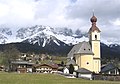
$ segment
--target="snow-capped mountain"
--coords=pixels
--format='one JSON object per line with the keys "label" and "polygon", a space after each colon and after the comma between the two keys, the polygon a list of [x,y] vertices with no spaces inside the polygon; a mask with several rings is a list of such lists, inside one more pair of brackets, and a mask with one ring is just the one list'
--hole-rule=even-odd
{"label": "snow-capped mountain", "polygon": [[88,40],[89,39],[85,36],[86,35],[80,32],[81,33],[77,33],[80,35],[76,35],[76,34],[72,32],[72,30],[65,28],[60,28],[62,29],[57,28],[53,28],[48,26],[44,26],[40,25],[41,26],[36,25],[36,26],[24,28],[21,28],[16,31],[15,30],[13,34],[13,31],[9,28],[0,28],[0,44],[12,43],[19,42],[26,42],[32,44],[38,44],[40,46],[44,47],[45,45],[51,43],[49,42],[53,42],[59,46],[61,45],[61,41],[62,42],[69,45],[77,44],[79,42]]}
{"label": "snow-capped mountain", "polygon": [[[11,43],[7,45],[15,44],[13,45],[21,52],[25,53],[30,52],[41,53],[45,53],[59,55],[67,55],[67,54],[73,46],[72,45],[76,44],[83,41],[88,41],[88,38],[86,33],[83,33],[79,30],[76,31],[78,32],[74,32],[70,29],[66,28],[53,28],[48,26],[44,26],[40,25],[41,26],[36,25],[36,26],[24,28],[20,28],[20,29],[16,31],[12,31],[10,28],[0,28],[0,47],[0,51],[4,49],[5,47],[5,45],[1,45],[2,44],[4,44]],[[114,41],[113,44],[108,43],[109,45],[104,44],[107,43],[107,40],[102,40],[101,47],[101,53],[102,57],[119,57],[120,55],[120,45],[118,44],[114,44]]]}
{"label": "snow-capped mountain", "polygon": [[[60,46],[61,41],[62,42],[69,45],[73,45],[83,41],[88,41],[88,38],[86,33],[83,33],[79,30],[78,30],[75,32],[74,33],[71,29],[65,28],[54,28],[47,26],[39,25],[39,26],[37,25],[35,26],[25,28],[21,28],[13,32],[10,28],[0,28],[0,44],[10,43],[21,42],[26,42],[32,44],[38,44],[40,46],[44,47],[45,45],[51,43],[49,42],[53,42],[57,45]],[[108,42],[106,39],[102,39],[102,43],[104,43],[111,47],[114,42]],[[117,43],[116,45],[118,45]]]}
{"label": "snow-capped mountain", "polygon": [[59,46],[60,46],[60,41],[65,43],[66,44],[77,44],[79,42],[86,40],[88,40],[88,38],[84,36],[81,36],[81,38],[78,38],[78,35],[72,34],[74,33],[70,34],[71,32],[70,33],[69,28],[67,32],[65,27],[65,32],[64,29],[62,31],[57,29],[52,28],[48,26],[44,26],[40,25],[42,26],[37,26],[25,28],[22,28],[17,31],[17,36],[16,34],[17,39],[21,39],[25,42],[29,42],[31,44],[36,44],[36,43],[40,46],[44,47],[45,45],[50,43],[51,41],[51,40]]}
{"label": "snow-capped mountain", "polygon": [[9,40],[7,39],[12,35],[12,31],[8,28],[0,28],[0,43],[4,44],[5,43]]}

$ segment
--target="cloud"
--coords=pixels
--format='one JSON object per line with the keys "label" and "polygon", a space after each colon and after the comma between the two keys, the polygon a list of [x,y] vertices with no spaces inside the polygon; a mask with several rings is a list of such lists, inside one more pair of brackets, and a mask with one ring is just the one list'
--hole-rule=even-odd
{"label": "cloud", "polygon": [[92,14],[92,10],[94,9],[96,17],[98,18],[97,26],[99,27],[102,32],[101,33],[102,38],[107,39],[112,42],[112,41],[119,42],[120,42],[120,37],[119,39],[120,33],[119,34],[120,28],[120,12],[119,7],[120,5],[120,1],[116,0],[111,1],[109,0],[78,0],[73,4],[69,4],[66,8],[66,13],[65,18],[67,19],[74,20],[79,19],[77,20],[82,20],[83,23],[77,23],[81,25],[82,25],[81,29],[87,31],[87,27],[88,29],[91,25],[89,24],[91,24],[89,20]]}
{"label": "cloud", "polygon": [[[25,0],[10,0],[12,1],[8,0],[1,0],[0,3],[1,5],[0,10],[1,8],[0,13],[5,13],[1,16],[0,14],[0,24],[3,25],[9,25],[20,26],[25,25],[30,23],[28,22],[32,22],[33,20],[34,15],[33,8],[34,5],[33,0],[29,0],[23,1]],[[29,5],[28,2],[28,1],[29,1]]]}
{"label": "cloud", "polygon": [[120,16],[120,14],[119,16],[120,11],[116,9],[119,9],[120,1],[116,0],[112,1],[108,0],[90,0],[92,1],[86,0],[77,0],[76,3],[72,4],[70,4],[67,8],[67,14],[69,17],[70,18],[83,18],[87,17],[87,19],[90,15],[93,9],[94,9],[96,14],[100,17],[106,17],[113,18],[113,15],[116,19],[116,17]]}
{"label": "cloud", "polygon": [[119,41],[118,36],[120,36],[119,32],[120,30],[120,9],[119,11],[120,1],[118,0],[0,0],[0,26],[5,26],[12,27],[15,29],[18,27],[23,27],[35,25],[48,25],[54,27],[68,27],[74,30],[78,28],[82,30],[83,31],[88,31],[91,26],[90,18],[92,15],[92,10],[94,9],[96,17],[98,18],[97,26],[100,28],[102,34],[101,34],[103,38],[108,38],[110,39],[114,38]]}
{"label": "cloud", "polygon": [[112,21],[110,21],[110,23],[116,26],[120,26],[120,18],[118,18]]}

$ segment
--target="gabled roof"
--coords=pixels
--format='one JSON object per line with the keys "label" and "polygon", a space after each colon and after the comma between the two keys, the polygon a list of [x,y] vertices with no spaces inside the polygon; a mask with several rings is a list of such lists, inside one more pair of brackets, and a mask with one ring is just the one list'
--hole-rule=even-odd
{"label": "gabled roof", "polygon": [[71,65],[69,64],[75,65],[76,64],[74,60],[72,59],[71,61],[71,59],[65,64],[67,65]]}
{"label": "gabled roof", "polygon": [[84,68],[78,68],[80,69],[76,70],[76,72],[84,74],[88,74],[93,73],[89,70]]}
{"label": "gabled roof", "polygon": [[93,54],[91,47],[89,43],[90,42],[84,42],[86,41],[82,42],[82,44],[77,53],[86,54]]}
{"label": "gabled roof", "polygon": [[101,72],[105,72],[110,71],[117,68],[114,64],[110,63],[106,65],[107,66],[102,67]]}
{"label": "gabled roof", "polygon": [[68,54],[68,57],[66,58],[70,58],[73,57],[74,54],[93,54],[90,43],[88,42],[82,41],[84,42],[81,42],[75,45]]}
{"label": "gabled roof", "polygon": [[68,57],[66,58],[70,58],[73,57],[74,54],[77,53],[77,52],[81,46],[82,43],[78,43],[80,44],[77,44],[74,46],[73,47],[68,54]]}
{"label": "gabled roof", "polygon": [[10,63],[15,64],[27,65],[33,65],[34,63],[26,61],[13,61]]}

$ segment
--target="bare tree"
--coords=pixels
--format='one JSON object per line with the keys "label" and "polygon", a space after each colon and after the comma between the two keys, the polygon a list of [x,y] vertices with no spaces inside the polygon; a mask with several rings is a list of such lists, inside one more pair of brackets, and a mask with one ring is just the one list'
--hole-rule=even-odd
{"label": "bare tree", "polygon": [[11,61],[15,61],[18,57],[19,59],[19,56],[20,52],[16,49],[14,45],[6,45],[3,52],[2,53],[1,57],[4,58],[2,60],[2,64],[6,66],[7,68],[8,66],[10,70]]}

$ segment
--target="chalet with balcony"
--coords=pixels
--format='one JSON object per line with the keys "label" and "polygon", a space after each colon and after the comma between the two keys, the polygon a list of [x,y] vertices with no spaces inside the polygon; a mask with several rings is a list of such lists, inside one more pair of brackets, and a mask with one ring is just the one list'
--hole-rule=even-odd
{"label": "chalet with balcony", "polygon": [[36,64],[38,65],[34,65],[35,71],[38,73],[56,73],[58,70],[58,65],[56,64],[51,64],[53,65],[49,64]]}
{"label": "chalet with balcony", "polygon": [[15,71],[19,73],[24,73],[33,72],[32,69],[32,68],[34,64],[35,63],[33,63],[26,61],[12,61],[11,64],[11,71]]}

